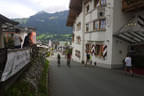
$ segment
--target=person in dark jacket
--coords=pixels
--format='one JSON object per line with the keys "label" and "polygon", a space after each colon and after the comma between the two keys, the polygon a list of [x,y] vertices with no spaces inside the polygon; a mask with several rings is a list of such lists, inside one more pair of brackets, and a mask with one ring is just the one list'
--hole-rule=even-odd
{"label": "person in dark jacket", "polygon": [[58,53],[57,57],[58,63],[58,65],[60,65],[60,61],[61,57],[59,53]]}
{"label": "person in dark jacket", "polygon": [[88,66],[87,65],[90,61],[91,58],[89,53],[87,53],[86,56],[86,65],[84,66]]}
{"label": "person in dark jacket", "polygon": [[25,37],[23,47],[29,47],[30,45],[30,37],[31,33],[27,33],[29,34]]}
{"label": "person in dark jacket", "polygon": [[68,52],[67,57],[67,66],[70,67],[71,58],[71,54],[72,53]]}

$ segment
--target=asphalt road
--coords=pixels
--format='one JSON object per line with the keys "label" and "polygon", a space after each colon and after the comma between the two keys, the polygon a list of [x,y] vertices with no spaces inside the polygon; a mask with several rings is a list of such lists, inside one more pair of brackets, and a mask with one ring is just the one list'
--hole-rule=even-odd
{"label": "asphalt road", "polygon": [[63,59],[59,68],[57,65],[56,59],[55,57],[51,57],[50,59],[49,57],[50,63],[50,75],[49,73],[50,82],[49,87],[50,85],[50,92],[51,96],[144,96],[144,79],[135,77],[132,77],[127,74],[124,74],[121,72],[105,69],[98,68],[94,67],[85,67],[81,64],[75,62],[71,62],[71,66],[70,68],[66,65],[66,61]]}

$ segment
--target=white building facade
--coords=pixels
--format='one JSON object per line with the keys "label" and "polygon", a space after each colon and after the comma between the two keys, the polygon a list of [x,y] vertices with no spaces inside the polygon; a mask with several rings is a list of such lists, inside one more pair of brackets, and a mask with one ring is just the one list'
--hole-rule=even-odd
{"label": "white building facade", "polygon": [[72,58],[74,61],[81,62],[83,57],[83,42],[84,44],[83,39],[84,41],[83,34],[83,27],[82,29],[83,21],[83,13],[80,13],[78,17],[77,17],[73,26],[73,38],[72,42],[73,40],[72,45],[73,50],[72,53]]}
{"label": "white building facade", "polygon": [[[114,36],[118,34],[121,35],[120,32],[129,22],[131,18],[137,14],[142,14],[142,12],[136,13],[126,13],[122,11],[123,7],[122,5],[124,0],[78,0],[77,3],[81,4],[80,11],[79,15],[75,16],[74,22],[70,22],[70,20],[69,19],[68,23],[72,23],[73,29],[78,29],[76,28],[79,23],[81,24],[81,28],[79,32],[75,30],[74,33],[74,38],[75,40],[79,35],[81,38],[81,45],[77,45],[75,41],[73,43],[73,53],[72,57],[77,61],[82,62],[80,61],[85,61],[86,63],[86,54],[90,54],[91,56],[92,64],[95,64],[100,67],[109,68],[118,68],[122,67],[123,63],[123,59],[125,58],[128,53],[129,49],[129,47],[132,43],[134,44],[135,42],[126,42],[129,41],[133,41],[129,39],[131,39],[135,37],[136,36],[130,36],[119,38],[117,38],[121,36]],[[76,10],[74,9],[78,7],[75,5],[74,7],[74,2],[75,4],[76,0],[71,0],[70,10]],[[76,55],[75,50],[79,50],[81,55],[80,59],[76,59]],[[142,42],[143,38],[139,36],[138,35],[136,39],[140,39],[140,37]],[[72,18],[70,16],[70,14],[68,18]]]}

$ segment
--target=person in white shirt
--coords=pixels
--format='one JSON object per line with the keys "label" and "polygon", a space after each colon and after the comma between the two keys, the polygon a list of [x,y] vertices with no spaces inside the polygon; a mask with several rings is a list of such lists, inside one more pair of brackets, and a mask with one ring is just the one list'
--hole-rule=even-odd
{"label": "person in white shirt", "polygon": [[13,39],[14,37],[14,42],[15,48],[21,48],[21,45],[22,39],[17,31],[16,34],[15,32]]}
{"label": "person in white shirt", "polygon": [[133,75],[132,64],[132,57],[131,59],[130,55],[127,55],[126,59],[125,57],[125,70],[127,71],[132,75]]}

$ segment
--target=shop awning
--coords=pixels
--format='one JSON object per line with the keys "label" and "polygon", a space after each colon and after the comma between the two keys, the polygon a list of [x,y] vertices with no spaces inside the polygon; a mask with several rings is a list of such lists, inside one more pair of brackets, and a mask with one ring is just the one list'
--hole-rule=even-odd
{"label": "shop awning", "polygon": [[139,44],[143,43],[144,45],[144,17],[140,16],[137,16],[135,17],[128,22],[128,24],[127,24],[123,27],[122,28],[117,34],[114,34],[114,36],[118,38],[128,42],[132,44]]}

